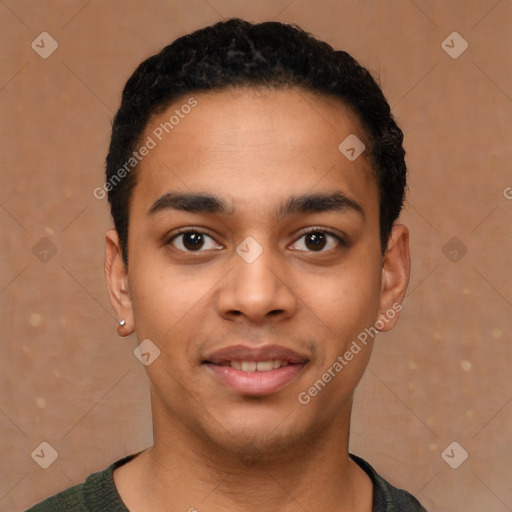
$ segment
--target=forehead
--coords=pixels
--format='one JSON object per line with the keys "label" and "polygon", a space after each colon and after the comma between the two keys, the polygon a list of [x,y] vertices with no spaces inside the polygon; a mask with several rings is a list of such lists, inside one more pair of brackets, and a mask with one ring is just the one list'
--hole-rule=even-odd
{"label": "forehead", "polygon": [[194,94],[178,99],[164,112],[153,117],[145,130],[141,143],[151,139],[153,147],[137,168],[137,184],[133,195],[144,201],[146,207],[161,195],[170,190],[210,192],[226,197],[231,205],[253,199],[262,204],[282,199],[284,195],[300,194],[309,189],[341,188],[349,195],[364,195],[375,198],[376,187],[368,150],[363,151],[360,157],[352,161],[340,151],[339,146],[348,137],[366,144],[361,124],[356,114],[339,100],[298,89],[237,88],[228,90]]}

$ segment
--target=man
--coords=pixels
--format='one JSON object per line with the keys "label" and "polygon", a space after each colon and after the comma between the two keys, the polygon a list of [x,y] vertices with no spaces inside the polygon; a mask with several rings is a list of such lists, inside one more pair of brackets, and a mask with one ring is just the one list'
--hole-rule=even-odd
{"label": "man", "polygon": [[258,24],[232,19],[184,36],[141,64],[126,84],[120,108],[114,120],[105,187],[94,193],[108,191],[115,228],[106,234],[106,273],[111,301],[119,319],[118,333],[124,337],[136,331],[150,383],[155,445],[142,452],[126,457],[78,485],[33,507],[33,511],[60,510],[156,512],[167,511],[321,511],[352,512],[425,510],[413,496],[390,485],[366,462],[347,451],[353,393],[367,365],[376,331],[390,331],[397,321],[409,279],[408,229],[396,222],[403,203],[406,178],[402,135],[379,88],[370,74],[345,52],[336,51],[296,27],[273,22]]}

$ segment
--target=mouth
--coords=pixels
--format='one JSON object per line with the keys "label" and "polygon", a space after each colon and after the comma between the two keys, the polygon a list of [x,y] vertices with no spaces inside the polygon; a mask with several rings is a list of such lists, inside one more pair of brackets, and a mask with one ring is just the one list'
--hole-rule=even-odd
{"label": "mouth", "polygon": [[[282,367],[288,366],[290,362],[286,360],[275,359],[275,360],[262,361],[246,360],[245,361],[237,360],[229,361],[221,363],[220,366],[228,366],[237,370],[245,372],[266,372],[278,369]],[[215,364],[214,362],[209,364]]]}
{"label": "mouth", "polygon": [[275,393],[289,384],[297,378],[309,361],[307,357],[289,349],[276,345],[270,345],[254,349],[243,345],[238,345],[225,348],[211,354],[202,362],[215,380],[237,394],[245,396],[263,396]]}

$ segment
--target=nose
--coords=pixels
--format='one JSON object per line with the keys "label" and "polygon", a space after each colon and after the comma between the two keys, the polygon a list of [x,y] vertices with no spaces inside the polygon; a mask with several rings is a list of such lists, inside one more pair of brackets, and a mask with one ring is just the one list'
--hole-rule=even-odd
{"label": "nose", "polygon": [[270,249],[261,247],[262,251],[254,260],[254,254],[250,257],[246,257],[242,251],[233,254],[233,268],[221,282],[222,286],[218,295],[218,309],[221,316],[227,319],[243,318],[254,323],[262,323],[271,317],[285,319],[294,315],[297,309],[298,301],[293,291],[290,274],[287,270],[287,263]]}

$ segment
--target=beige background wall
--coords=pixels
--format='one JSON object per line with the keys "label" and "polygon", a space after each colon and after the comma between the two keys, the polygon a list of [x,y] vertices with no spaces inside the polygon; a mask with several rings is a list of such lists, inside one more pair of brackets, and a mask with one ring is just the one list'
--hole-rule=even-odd
{"label": "beige background wall", "polygon": [[[110,225],[106,201],[93,198],[92,189],[101,185],[111,119],[118,106],[123,84],[138,63],[180,35],[227,17],[294,22],[340,49],[348,50],[379,78],[404,132],[410,176],[410,192],[403,220],[411,228],[413,265],[411,284],[400,323],[394,331],[380,336],[368,371],[357,393],[351,450],[367,459],[390,481],[415,493],[431,512],[499,512],[512,510],[512,387],[511,383],[512,275],[510,268],[512,245],[512,3],[506,0],[454,1],[415,0],[361,1],[259,1],[239,0],[67,1],[5,0],[0,3],[0,177],[0,311],[1,337],[0,378],[0,511],[18,511],[85,478],[119,458],[149,446],[152,441],[148,387],[143,367],[133,354],[137,338],[118,339],[103,277],[103,233]],[[470,454],[467,460],[454,470],[442,459],[442,453],[454,440]],[[56,462],[43,470],[30,455],[45,441],[59,453]],[[58,49],[45,60],[30,45],[44,31],[58,41]],[[450,57],[441,44],[455,30],[470,46],[457,58]],[[446,43],[452,53],[462,50],[462,41],[452,37]],[[446,460],[460,463],[461,448],[456,447]]]}

